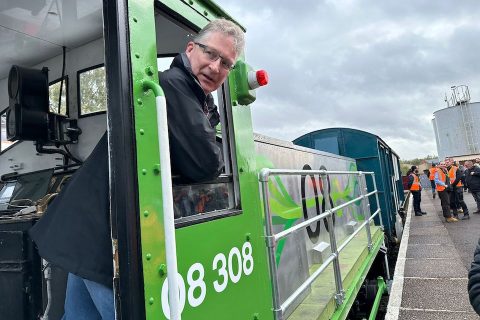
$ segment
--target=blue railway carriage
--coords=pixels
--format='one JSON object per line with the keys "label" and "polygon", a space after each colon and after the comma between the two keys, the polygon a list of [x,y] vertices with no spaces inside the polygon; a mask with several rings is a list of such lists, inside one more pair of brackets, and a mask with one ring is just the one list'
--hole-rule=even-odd
{"label": "blue railway carriage", "polygon": [[[355,159],[358,171],[371,171],[375,173],[376,184],[379,192],[380,208],[386,235],[391,241],[395,238],[401,238],[401,234],[403,229],[399,213],[404,197],[403,187],[401,179],[399,157],[381,138],[368,132],[350,128],[330,128],[310,132],[293,140],[294,144],[314,149],[348,157]],[[377,210],[376,202],[371,197],[370,202],[373,211]],[[368,189],[373,188],[373,180],[367,180]]]}

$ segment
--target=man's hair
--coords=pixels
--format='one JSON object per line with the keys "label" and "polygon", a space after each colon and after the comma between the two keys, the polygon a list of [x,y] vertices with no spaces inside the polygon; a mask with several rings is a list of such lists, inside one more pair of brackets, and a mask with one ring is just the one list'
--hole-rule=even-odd
{"label": "man's hair", "polygon": [[237,57],[243,52],[245,43],[244,33],[239,26],[231,21],[222,18],[211,21],[194,37],[194,42],[198,42],[208,37],[211,33],[218,32],[226,36],[229,36],[233,38],[234,45],[234,49]]}
{"label": "man's hair", "polygon": [[467,161],[465,161],[464,165],[467,166],[468,165],[469,166],[473,166],[473,162],[469,160]]}

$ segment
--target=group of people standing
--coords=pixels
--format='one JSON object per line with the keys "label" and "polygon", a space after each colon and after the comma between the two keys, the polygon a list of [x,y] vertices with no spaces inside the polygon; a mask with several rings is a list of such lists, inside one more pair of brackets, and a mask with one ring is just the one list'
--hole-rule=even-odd
{"label": "group of people standing", "polygon": [[[433,162],[428,172],[432,190],[432,195],[434,199],[437,194],[441,202],[442,209],[446,222],[457,222],[459,218],[459,214],[464,214],[460,219],[465,220],[470,218],[469,211],[464,199],[464,190],[468,189],[476,201],[477,209],[474,213],[476,214],[480,213],[480,159],[474,162],[470,161],[466,161],[463,166],[458,166],[452,158],[447,158],[436,166]],[[418,169],[416,166],[412,166],[408,173],[409,178],[408,187],[412,194],[414,211],[416,216],[421,216],[427,213],[420,209],[422,187],[420,181]]]}
{"label": "group of people standing", "polygon": [[459,213],[464,215],[460,218],[463,220],[469,219],[470,217],[468,208],[464,200],[464,193],[465,189],[469,190],[476,201],[477,209],[474,213],[476,214],[480,213],[480,165],[478,162],[466,161],[463,167],[456,164],[452,158],[447,158],[437,165],[433,164],[429,171],[429,178],[431,182],[433,199],[437,193],[440,199],[442,208],[443,215],[447,222],[457,222],[459,218]]}
{"label": "group of people standing", "polygon": [[[466,188],[471,193],[476,203],[477,209],[473,214],[480,214],[480,158],[474,161],[466,161],[459,167],[451,158],[447,158],[436,166],[433,162],[428,172],[425,172],[429,177],[432,188],[432,196],[440,198],[442,209],[446,222],[457,222],[459,218],[459,213],[463,213],[462,220],[470,219],[468,208],[465,203],[463,195]],[[470,303],[475,311],[480,315],[480,240],[479,240],[468,275],[468,291]],[[420,194],[422,189],[417,168],[414,166],[408,171],[409,180],[408,187],[413,196],[414,209],[416,217],[425,214],[420,208]]]}
{"label": "group of people standing", "polygon": [[434,171],[433,169],[430,175],[431,177],[433,172],[433,180],[436,187],[435,189],[440,199],[442,208],[443,214],[447,222],[457,222],[459,212],[463,213],[463,220],[469,219],[469,211],[463,199],[463,194],[464,190],[463,188],[465,179],[462,171],[457,167],[452,159],[448,158],[437,165]]}

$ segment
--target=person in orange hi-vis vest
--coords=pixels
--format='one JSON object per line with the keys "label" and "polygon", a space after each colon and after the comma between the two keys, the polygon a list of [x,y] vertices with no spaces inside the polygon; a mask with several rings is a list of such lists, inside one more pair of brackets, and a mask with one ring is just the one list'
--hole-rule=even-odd
{"label": "person in orange hi-vis vest", "polygon": [[436,185],[434,180],[435,176],[436,168],[436,164],[432,162],[431,167],[429,170],[429,178],[431,185],[432,191],[432,195],[435,200],[436,194]]}
{"label": "person in orange hi-vis vest", "polygon": [[446,219],[446,222],[458,222],[458,220],[451,215],[450,210],[450,198],[449,194],[447,190],[451,188],[446,167],[445,162],[441,161],[437,166],[437,169],[435,173],[434,180],[436,184],[436,190],[440,199],[444,218]]}
{"label": "person in orange hi-vis vest", "polygon": [[[464,177],[463,173],[454,163],[452,159],[448,159],[446,162],[448,172],[448,176],[451,183],[452,189],[450,193],[450,207],[453,211],[454,218],[458,218],[458,211],[463,212],[463,217],[460,219],[465,220],[470,218],[468,208],[464,201],[463,194],[463,183]],[[463,209],[460,211],[459,209]]]}
{"label": "person in orange hi-vis vest", "polygon": [[412,166],[410,171],[411,171],[409,178],[408,187],[410,191],[413,196],[413,204],[415,215],[416,216],[421,216],[427,213],[423,212],[420,207],[421,199],[421,189],[422,189],[418,175],[418,170],[416,166]]}

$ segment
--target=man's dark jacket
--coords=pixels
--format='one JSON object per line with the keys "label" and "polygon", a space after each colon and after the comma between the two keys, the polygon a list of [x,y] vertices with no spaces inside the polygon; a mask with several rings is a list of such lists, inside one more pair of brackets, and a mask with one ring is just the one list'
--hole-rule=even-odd
{"label": "man's dark jacket", "polygon": [[471,265],[468,276],[468,290],[470,302],[474,310],[480,315],[480,240],[476,247],[474,255],[474,260]]}
{"label": "man's dark jacket", "polygon": [[88,158],[67,183],[59,194],[49,206],[45,214],[30,230],[30,235],[37,245],[40,255],[49,262],[83,278],[97,282],[111,287],[113,275],[112,248],[111,242],[109,213],[108,150],[107,134],[105,133]]}
{"label": "man's dark jacket", "polygon": [[193,75],[189,61],[185,52],[175,57],[169,69],[159,74],[160,84],[166,95],[169,132],[172,172],[189,181],[201,181],[210,180],[218,176],[224,166],[221,149],[216,143],[216,136],[215,127],[219,122],[219,114],[213,102],[213,98],[211,94],[206,95],[201,87],[197,78]]}
{"label": "man's dark jacket", "polygon": [[[468,188],[473,192],[480,192],[480,169],[476,166],[474,166],[470,169],[465,170],[465,183]],[[471,174],[473,171],[473,175]]]}

